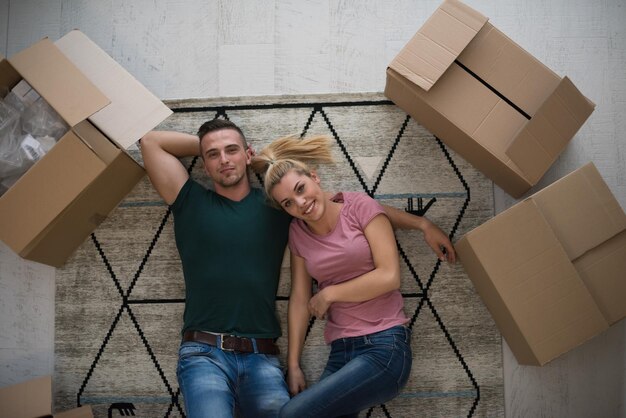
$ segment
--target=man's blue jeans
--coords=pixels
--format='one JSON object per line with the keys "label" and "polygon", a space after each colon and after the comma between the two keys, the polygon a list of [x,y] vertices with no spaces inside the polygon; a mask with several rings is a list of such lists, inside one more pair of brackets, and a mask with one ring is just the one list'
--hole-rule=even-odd
{"label": "man's blue jeans", "polygon": [[364,336],[339,339],[331,342],[331,352],[325,369],[321,376],[320,381],[291,399],[280,411],[280,417],[291,418],[316,417],[314,418],[347,416],[356,417],[359,411],[385,402],[395,397],[407,382],[412,364],[412,355],[410,345],[410,330],[403,326],[397,326],[386,330]]}
{"label": "man's blue jeans", "polygon": [[277,417],[280,409],[290,398],[278,357],[271,355],[223,351],[216,347],[196,342],[183,342],[179,349],[179,359],[177,369],[177,375],[184,401],[187,418],[232,418],[237,410],[238,417]]}

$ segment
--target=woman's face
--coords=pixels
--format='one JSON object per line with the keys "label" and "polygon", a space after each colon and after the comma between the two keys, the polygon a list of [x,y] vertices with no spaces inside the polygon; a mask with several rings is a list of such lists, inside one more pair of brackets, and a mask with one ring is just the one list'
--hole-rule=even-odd
{"label": "woman's face", "polygon": [[294,170],[290,170],[274,187],[271,192],[272,196],[280,205],[285,211],[294,217],[307,221],[316,221],[320,219],[324,213],[325,205],[324,193],[320,186],[320,180],[316,173],[312,171],[310,177],[304,174],[300,174]]}

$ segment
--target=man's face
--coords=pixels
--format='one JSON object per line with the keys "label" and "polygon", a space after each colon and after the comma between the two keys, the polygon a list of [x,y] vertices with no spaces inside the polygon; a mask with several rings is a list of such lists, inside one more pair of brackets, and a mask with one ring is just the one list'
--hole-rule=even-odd
{"label": "man's face", "polygon": [[251,160],[250,150],[244,148],[243,142],[238,132],[231,129],[221,129],[223,130],[214,131],[207,133],[202,139],[202,147],[204,166],[206,172],[212,179],[216,185],[225,188],[236,186],[242,181],[248,181],[246,169]]}

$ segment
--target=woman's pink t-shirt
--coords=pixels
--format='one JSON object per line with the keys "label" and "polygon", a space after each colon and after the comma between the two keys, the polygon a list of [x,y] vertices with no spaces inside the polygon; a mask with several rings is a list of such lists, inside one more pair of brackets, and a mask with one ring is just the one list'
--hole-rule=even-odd
{"label": "woman's pink t-shirt", "polygon": [[[384,210],[378,202],[363,193],[353,192],[343,192],[335,195],[331,200],[343,203],[338,221],[334,229],[326,235],[318,235],[311,232],[304,221],[294,218],[290,226],[289,246],[292,253],[304,259],[307,270],[312,277],[317,280],[320,289],[352,279],[375,269],[370,246],[364,234],[365,228],[373,218],[380,214],[385,214]],[[327,313],[327,321],[325,329],[325,341],[329,343],[339,338],[359,336],[387,329],[394,326],[406,323],[407,319],[403,311],[403,299],[399,290],[395,290],[365,302],[337,302],[332,304]]]}

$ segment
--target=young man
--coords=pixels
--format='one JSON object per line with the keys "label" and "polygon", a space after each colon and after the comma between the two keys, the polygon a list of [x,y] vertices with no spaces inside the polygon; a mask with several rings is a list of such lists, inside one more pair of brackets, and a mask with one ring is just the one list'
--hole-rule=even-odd
{"label": "young man", "polygon": [[[232,417],[236,410],[242,417],[275,417],[284,403],[290,398],[277,355],[275,340],[282,334],[275,311],[275,297],[291,219],[285,212],[268,206],[262,190],[250,187],[247,170],[252,154],[240,129],[230,121],[217,119],[202,124],[197,136],[174,132],[151,131],[141,141],[141,149],[146,170],[156,190],[172,209],[176,242],[180,255],[185,279],[186,295],[182,343],[180,347],[177,374],[188,417]],[[454,261],[454,250],[447,236],[438,228],[427,220],[390,207],[384,207],[394,227],[423,230],[426,241],[442,260]],[[202,155],[205,172],[213,181],[215,192],[208,190],[191,180],[179,157]]]}

